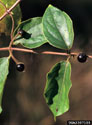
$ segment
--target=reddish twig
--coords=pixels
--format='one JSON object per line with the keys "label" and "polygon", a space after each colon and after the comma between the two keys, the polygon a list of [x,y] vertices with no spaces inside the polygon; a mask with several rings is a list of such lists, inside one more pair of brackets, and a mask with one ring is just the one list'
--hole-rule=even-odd
{"label": "reddish twig", "polygon": [[12,49],[11,50],[13,42],[16,37],[16,35],[13,39],[14,27],[14,20],[13,16],[11,12],[18,4],[21,0],[17,0],[16,3],[14,3],[12,7],[9,9],[7,9],[7,8],[4,3],[3,4],[0,0],[0,2],[5,9],[6,11],[2,17],[0,19],[1,21],[7,14],[11,17],[12,23],[11,35],[9,36],[11,36],[11,40],[9,45],[10,46],[6,48],[6,50],[7,48],[10,54],[9,57],[13,57],[12,58],[15,62],[16,63],[20,62],[13,56]]}
{"label": "reddish twig", "polygon": [[[72,55],[70,56],[75,56],[79,55],[79,53],[75,53],[73,52],[69,54],[67,53],[56,52],[50,51],[36,52],[34,50],[22,48],[17,48],[11,47],[12,52],[13,51],[17,51],[24,52],[37,54],[41,54],[54,55],[67,56]],[[0,51],[9,51],[9,47],[4,47],[6,48],[0,48]],[[92,55],[88,55],[89,58],[92,58]]]}
{"label": "reddish twig", "polygon": [[14,27],[14,19],[12,14],[10,12],[9,16],[10,15],[12,21],[12,25],[11,34],[11,39],[13,39]]}
{"label": "reddish twig", "polygon": [[[21,1],[22,0],[17,0],[12,6],[9,10],[8,8],[7,11],[0,17],[0,21],[13,10]],[[2,4],[1,1],[0,3]]]}
{"label": "reddish twig", "polygon": [[[6,10],[6,11],[2,16],[1,18],[0,16],[0,21],[7,15],[9,14],[11,16],[12,22],[11,38],[11,43],[10,41],[9,47],[1,48],[0,47],[0,51],[9,51],[10,53],[10,55],[15,62],[17,63],[19,61],[13,56],[12,51],[17,51],[30,53],[41,54],[54,55],[69,56],[76,56],[80,53],[69,53],[71,54],[66,53],[56,52],[49,51],[39,52],[35,52],[34,50],[21,48],[13,48],[12,45],[14,40],[18,35],[18,34],[14,37],[13,38],[14,26],[14,20],[12,15],[11,12],[21,1],[22,0],[17,0],[10,9],[6,9],[8,8],[0,1],[0,2],[4,7]],[[90,55],[87,56],[90,58],[92,58],[92,56]]]}

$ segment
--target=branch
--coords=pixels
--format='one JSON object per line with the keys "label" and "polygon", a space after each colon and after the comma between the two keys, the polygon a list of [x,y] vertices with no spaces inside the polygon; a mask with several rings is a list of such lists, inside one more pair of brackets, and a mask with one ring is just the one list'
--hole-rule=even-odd
{"label": "branch", "polygon": [[[80,53],[75,53],[73,52],[69,54],[67,53],[56,52],[50,51],[37,52],[33,50],[29,49],[21,48],[17,48],[11,47],[11,50],[14,51],[26,52],[29,53],[40,54],[53,55],[67,56],[71,55],[72,56],[76,56]],[[10,48],[8,47],[4,47],[6,48],[0,48],[0,51],[9,51]],[[92,55],[88,55],[89,58],[92,58]]]}
{"label": "branch", "polygon": [[[12,5],[13,6],[9,9],[0,17],[0,21],[13,10],[21,1],[22,0],[18,0]],[[0,3],[1,3],[1,2],[0,1]]]}

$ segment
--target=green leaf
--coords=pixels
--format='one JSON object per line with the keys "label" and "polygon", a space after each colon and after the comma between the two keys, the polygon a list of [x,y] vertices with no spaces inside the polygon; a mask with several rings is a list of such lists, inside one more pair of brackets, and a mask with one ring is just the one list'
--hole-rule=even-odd
{"label": "green leaf", "polygon": [[40,17],[35,17],[37,18],[32,18],[21,23],[17,28],[15,32],[15,35],[19,29],[22,30],[26,31],[28,36],[30,36],[28,38],[24,38],[20,36],[16,39],[14,45],[16,45],[20,43],[21,44],[25,47],[27,48],[31,48],[29,49],[40,47],[42,45],[47,42],[47,41],[44,36],[42,30],[42,18]]}
{"label": "green leaf", "polygon": [[64,12],[51,5],[49,5],[45,12],[43,16],[43,31],[45,36],[49,42],[49,44],[50,44],[55,47],[58,48],[67,50],[71,48],[73,43],[74,36],[73,27],[72,21],[68,15]]}
{"label": "green leaf", "polygon": [[2,101],[3,91],[6,79],[8,74],[9,64],[9,58],[7,57],[2,57],[4,58],[0,58],[0,114],[2,111],[2,106],[1,108]]}
{"label": "green leaf", "polygon": [[[9,35],[11,30],[12,24],[11,18],[9,15],[7,16],[2,20],[0,22],[0,33],[6,33],[4,34]],[[21,13],[20,6],[18,5],[13,9],[12,13],[13,11],[14,24],[15,22],[15,27],[17,27],[17,26],[21,21]],[[15,0],[0,0],[1,2],[5,4],[8,9],[17,1]],[[6,10],[5,9],[0,3],[0,17],[4,14]]]}
{"label": "green leaf", "polygon": [[69,62],[67,61],[62,61],[55,65],[47,75],[46,87],[45,88],[44,94],[46,101],[46,102],[48,105],[50,109],[55,117],[60,115],[66,112],[67,110],[68,112],[69,106],[69,101],[68,97],[69,91],[72,85],[70,78],[71,74],[71,66]]}

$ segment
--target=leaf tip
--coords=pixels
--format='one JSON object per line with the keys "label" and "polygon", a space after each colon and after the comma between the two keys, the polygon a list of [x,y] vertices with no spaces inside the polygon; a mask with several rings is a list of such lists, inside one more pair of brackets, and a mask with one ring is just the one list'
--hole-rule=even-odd
{"label": "leaf tip", "polygon": [[48,7],[52,7],[51,3],[50,5],[49,3]]}

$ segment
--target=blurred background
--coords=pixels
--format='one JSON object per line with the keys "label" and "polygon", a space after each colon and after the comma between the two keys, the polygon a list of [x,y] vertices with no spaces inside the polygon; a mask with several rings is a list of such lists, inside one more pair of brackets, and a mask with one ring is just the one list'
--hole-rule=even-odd
{"label": "blurred background", "polygon": [[[25,72],[21,73],[20,73],[16,70],[16,66],[14,62],[11,60],[8,78],[6,82],[4,91],[3,100],[3,105],[2,103],[3,111],[1,115],[0,113],[0,125],[65,125],[67,124],[67,120],[92,120],[92,60],[88,59],[86,63],[82,64],[77,61],[76,56],[75,58],[71,58],[72,72],[71,77],[72,83],[72,87],[70,91],[69,97],[70,101],[70,107],[69,111],[58,117],[57,118],[56,122],[54,122],[54,119],[52,114],[47,105],[43,96],[44,89],[46,81],[46,74],[55,63],[60,61],[66,59],[66,57],[50,55],[37,55],[29,53],[17,52],[13,53],[17,59],[18,59],[25,64]],[[73,21],[74,31],[75,35],[73,48],[70,50],[73,52],[84,52],[90,55],[92,55],[92,6],[92,0],[23,0],[20,5],[21,6],[22,14],[22,20],[26,20],[26,19],[38,16],[42,16],[45,10],[49,4],[51,4],[64,11],[70,16]],[[10,38],[4,34],[0,34],[0,47],[4,46],[8,46]],[[35,50],[40,51],[44,49],[42,48],[55,51],[61,51],[46,44]],[[4,56],[9,54],[6,52],[0,52],[0,57]]]}

